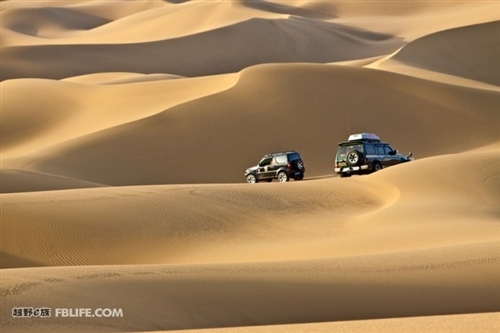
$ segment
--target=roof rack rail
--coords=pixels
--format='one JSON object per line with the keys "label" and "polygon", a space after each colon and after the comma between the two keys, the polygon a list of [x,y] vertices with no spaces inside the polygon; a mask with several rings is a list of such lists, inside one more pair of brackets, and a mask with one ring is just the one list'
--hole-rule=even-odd
{"label": "roof rack rail", "polygon": [[353,134],[349,136],[348,141],[357,141],[359,140],[376,142],[380,142],[380,138],[376,135],[373,133],[361,133],[359,134]]}

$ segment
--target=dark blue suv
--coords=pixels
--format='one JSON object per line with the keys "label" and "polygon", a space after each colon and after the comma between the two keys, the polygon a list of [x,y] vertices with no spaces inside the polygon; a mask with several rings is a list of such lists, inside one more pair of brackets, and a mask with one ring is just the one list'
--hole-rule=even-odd
{"label": "dark blue suv", "polygon": [[413,160],[411,151],[408,155],[399,154],[397,150],[393,149],[388,143],[382,142],[378,136],[372,133],[363,133],[350,135],[347,142],[343,142],[339,143],[335,163],[335,172],[342,177],[349,177],[354,174],[368,174],[393,165],[407,162]]}

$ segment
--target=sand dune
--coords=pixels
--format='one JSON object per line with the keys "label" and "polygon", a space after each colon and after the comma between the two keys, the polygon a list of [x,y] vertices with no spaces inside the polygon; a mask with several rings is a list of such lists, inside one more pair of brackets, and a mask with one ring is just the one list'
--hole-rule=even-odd
{"label": "sand dune", "polygon": [[[0,1],[1,102],[0,241],[0,330],[7,332],[159,332],[178,330],[193,332],[498,332],[500,323],[500,227],[500,152],[498,36],[500,5],[496,2],[339,1],[200,1],[196,0],[100,1]],[[412,151],[416,160],[368,175],[343,179],[332,174],[336,144],[356,132],[373,132],[402,152]],[[270,151],[298,149],[307,167],[305,181],[244,184],[243,171]],[[114,308],[123,310],[123,318],[58,318],[55,308]],[[51,318],[13,318],[13,307],[50,307],[53,312]]]}
{"label": "sand dune", "polygon": [[1,189],[2,193],[20,192],[41,191],[65,189],[83,188],[104,186],[104,185],[60,176],[37,172],[32,172],[24,170],[16,170],[2,169],[0,172],[0,176],[2,187]]}
{"label": "sand dune", "polygon": [[[226,27],[184,37],[144,43],[124,44],[41,45],[5,47],[1,66],[2,72],[2,80],[34,76],[46,78],[59,79],[79,75],[109,71],[116,72],[165,73],[187,76],[200,76],[236,72],[253,65],[272,62],[331,62],[357,58],[364,58],[393,52],[404,44],[400,38],[368,31],[347,27],[332,23],[312,21],[307,19],[290,17],[286,19],[268,19],[254,18]],[[227,45],[231,45],[231,53],[224,50]]]}
{"label": "sand dune", "polygon": [[[463,27],[426,36],[405,46],[390,59],[388,66],[395,62],[433,71],[466,78],[495,85],[500,87],[500,66],[497,60],[500,56],[500,50],[496,47],[498,39],[494,32],[500,29],[500,21],[491,23],[487,23],[475,26]],[[480,35],[485,38],[476,38]]]}
{"label": "sand dune", "polygon": [[[232,75],[223,75],[216,77],[205,77],[189,79],[171,80],[171,76],[131,75],[124,76],[116,73],[112,75],[79,77],[61,81],[32,79],[14,80],[0,83],[4,97],[2,101],[3,108],[2,113],[2,152],[3,158],[26,154],[45,147],[130,122],[161,112],[170,107],[227,89],[236,83],[236,77]],[[32,96],[29,100],[24,98],[28,93]]]}
{"label": "sand dune", "polygon": [[472,328],[476,332],[494,332],[500,330],[499,318],[500,320],[500,313],[495,312],[493,313],[470,314],[439,316],[429,316],[405,318],[398,318],[370,320],[317,323],[263,326],[252,326],[232,328],[225,328],[194,330],[170,331],[168,332],[201,333],[207,333],[218,332],[222,333],[231,332],[242,333],[265,332],[343,332],[412,332],[453,332],[468,333]]}
{"label": "sand dune", "polygon": [[[16,38],[9,38],[9,46],[67,44],[101,44],[134,43],[170,39],[199,33],[227,26],[254,18],[287,18],[286,12],[282,15],[273,13],[268,11],[252,10],[247,5],[241,5],[246,1],[202,1],[186,2],[181,5],[177,4],[169,4],[164,1],[134,2],[124,1],[119,5],[96,1],[98,2],[67,6],[63,8],[48,8],[43,7],[8,9],[2,14],[6,34],[14,33]],[[132,7],[134,11],[123,10]]]}
{"label": "sand dune", "polygon": [[[13,332],[24,332],[36,325],[37,331],[48,332],[65,331],[70,320],[72,329],[78,331],[152,331],[174,329],[246,326],[280,324],[325,322],[347,320],[473,313],[498,311],[498,254],[490,244],[462,246],[392,254],[321,260],[243,264],[201,265],[142,265],[12,269],[3,273],[3,302],[8,309],[20,303],[40,307],[96,308],[96,306],[123,309],[124,318],[49,318],[25,320],[4,316],[3,324]],[[497,316],[490,316],[490,328],[497,326]]]}
{"label": "sand dune", "polygon": [[[337,143],[346,139],[350,132],[374,131],[404,152],[411,151],[419,158],[438,154],[464,151],[494,142],[499,140],[498,124],[490,121],[497,116],[498,95],[494,92],[451,86],[370,69],[336,66],[296,65],[266,65],[248,68],[240,73],[234,86],[215,94],[192,100],[160,112],[158,106],[150,102],[155,114],[141,119],[131,119],[125,124],[104,129],[103,115],[99,131],[94,131],[97,122],[89,126],[79,126],[77,130],[89,133],[51,146],[49,142],[59,143],[53,138],[47,138],[46,147],[15,159],[4,160],[4,166],[10,168],[24,168],[102,184],[117,185],[186,183],[243,182],[242,173],[246,168],[257,163],[265,152],[294,148],[302,153],[310,176],[333,174],[333,156]],[[145,88],[156,86],[158,100],[162,101],[163,85],[175,86],[186,83],[189,90],[189,81],[169,80],[148,83]],[[104,111],[112,116],[124,112],[122,93],[116,95],[116,111],[108,102]],[[137,86],[120,85],[98,87],[109,97],[110,89],[121,90],[126,94]],[[138,94],[136,103],[132,103],[132,96],[127,99],[127,108],[132,116],[137,105],[144,105],[144,95]],[[13,133],[11,141],[5,132],[4,144],[19,146]],[[443,135],[443,127],[452,128],[455,135]],[[58,88],[65,86],[57,81],[48,81]],[[213,82],[224,82],[224,77],[216,77]],[[54,129],[52,133],[58,139],[63,137]],[[230,162],[220,156],[235,156]],[[119,147],[141,147],[134,151]],[[71,85],[72,89],[89,88]],[[284,126],[276,129],[277,122]],[[100,103],[100,99],[94,98],[94,102]],[[463,139],[457,145],[458,136]],[[144,108],[141,112],[152,112]],[[8,80],[4,85],[12,85]]]}
{"label": "sand dune", "polygon": [[[2,199],[4,227],[12,237],[3,241],[3,252],[44,266],[81,264],[85,265],[138,263],[207,262],[232,262],[306,259],[390,252],[430,247],[455,246],[463,243],[490,242],[498,239],[498,208],[496,203],[500,181],[498,151],[467,153],[429,158],[392,168],[370,176],[349,180],[334,178],[293,183],[286,186],[278,183],[249,186],[245,184],[133,187],[37,193],[10,194]],[[51,256],[39,251],[45,244],[51,244],[51,252],[62,255]],[[19,267],[21,263],[3,262],[4,267]],[[28,244],[19,248],[17,240],[22,236]],[[440,169],[438,165],[447,165],[446,169]],[[464,167],[472,159],[475,163]],[[45,227],[30,227],[40,224]]]}

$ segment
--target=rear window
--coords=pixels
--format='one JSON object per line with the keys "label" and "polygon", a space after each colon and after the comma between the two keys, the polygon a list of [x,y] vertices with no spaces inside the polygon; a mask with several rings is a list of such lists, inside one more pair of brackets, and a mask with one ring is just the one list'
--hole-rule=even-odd
{"label": "rear window", "polygon": [[346,154],[350,151],[352,150],[356,150],[362,152],[363,152],[363,145],[359,144],[355,144],[353,145],[343,145],[338,147],[337,158],[345,158]]}
{"label": "rear window", "polygon": [[299,154],[297,153],[291,153],[289,154],[288,155],[288,159],[289,161],[293,161],[300,160],[301,159]]}

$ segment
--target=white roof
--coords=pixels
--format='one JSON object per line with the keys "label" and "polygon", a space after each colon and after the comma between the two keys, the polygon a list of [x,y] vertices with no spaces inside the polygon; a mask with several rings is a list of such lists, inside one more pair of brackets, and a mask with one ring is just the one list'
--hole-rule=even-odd
{"label": "white roof", "polygon": [[361,140],[375,140],[380,141],[380,138],[376,135],[372,133],[362,133],[358,134],[353,134],[349,136],[348,141]]}

